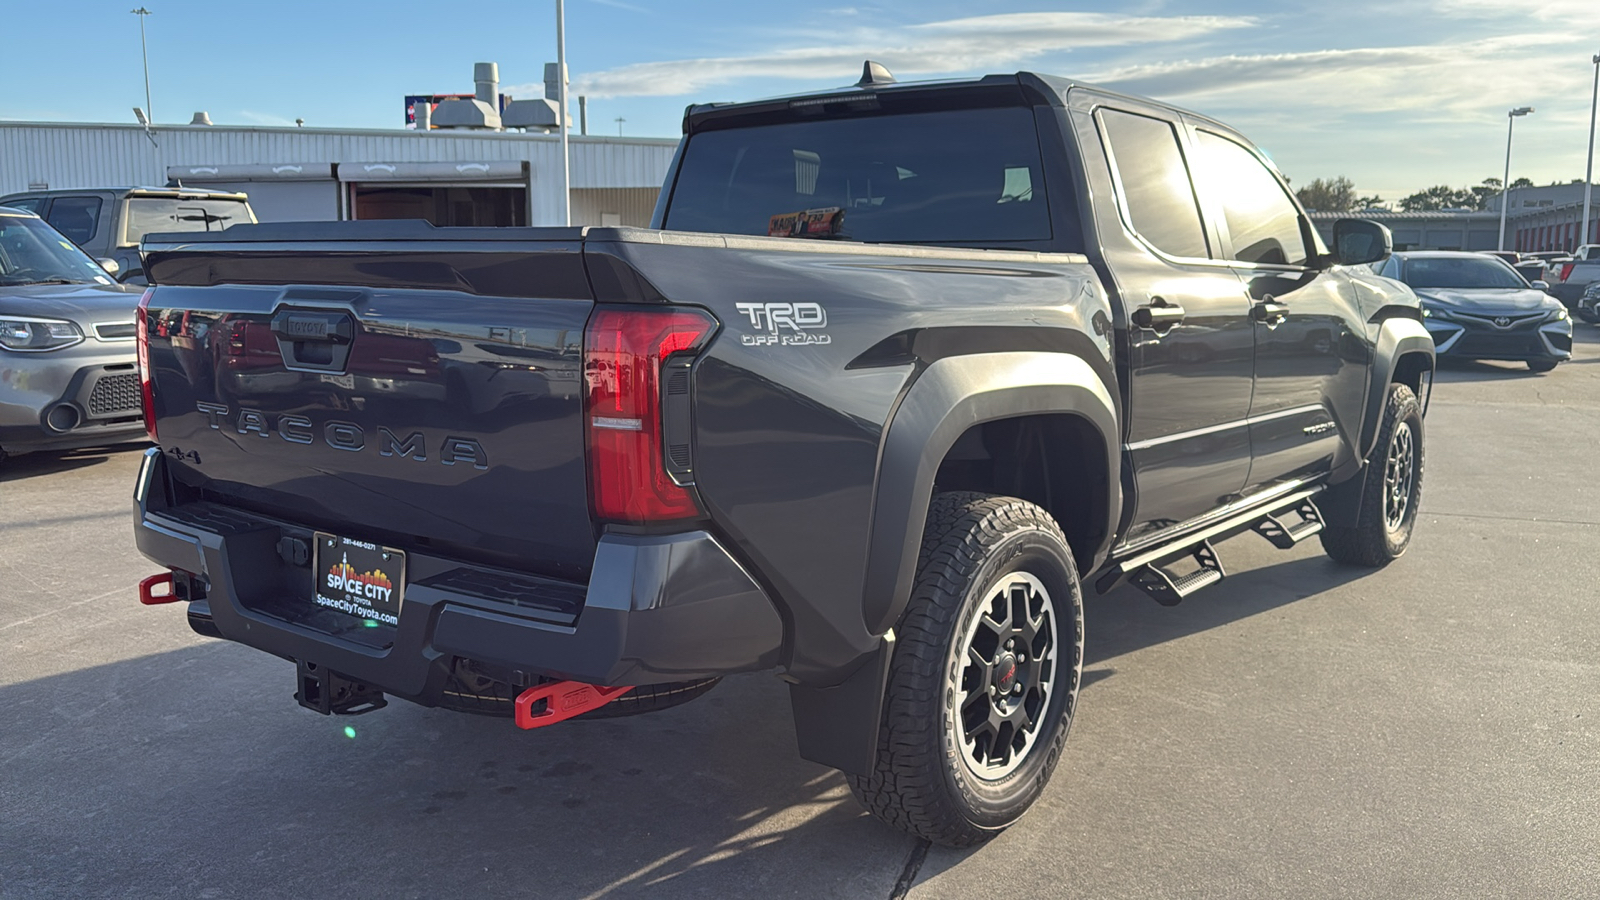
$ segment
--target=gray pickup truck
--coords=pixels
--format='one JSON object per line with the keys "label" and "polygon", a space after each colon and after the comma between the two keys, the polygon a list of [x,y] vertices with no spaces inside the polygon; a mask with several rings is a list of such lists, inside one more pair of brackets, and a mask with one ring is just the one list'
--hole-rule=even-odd
{"label": "gray pickup truck", "polygon": [[658,709],[699,695],[730,673],[775,670],[788,683],[801,755],[844,770],[862,804],[890,824],[944,845],[973,845],[1017,820],[1046,788],[1078,701],[1085,639],[1083,593],[1130,583],[1170,605],[1225,577],[1216,542],[1252,530],[1284,549],[1316,535],[1335,560],[1376,568],[1402,555],[1414,534],[1423,470],[1423,416],[1435,355],[1414,294],[1368,267],[1389,252],[1388,231],[1371,222],[1341,221],[1327,250],[1281,178],[1252,143],[1219,121],[1078,82],[1026,73],[936,84],[898,84],[870,63],[861,83],[835,92],[692,108],[651,228],[440,229],[403,221],[250,226],[145,239],[154,286],[140,303],[143,392],[153,439],[136,487],[138,547],[164,570],[141,587],[145,602],[183,601],[193,629],[290,660],[300,704],[325,714],[370,712],[390,698],[504,716],[529,729],[571,718]]}
{"label": "gray pickup truck", "polygon": [[112,277],[125,284],[142,285],[147,283],[139,252],[140,243],[146,233],[202,232],[217,231],[236,224],[257,222],[245,194],[206,191],[175,187],[113,187],[32,191],[0,196],[0,205],[35,213],[105,267]]}

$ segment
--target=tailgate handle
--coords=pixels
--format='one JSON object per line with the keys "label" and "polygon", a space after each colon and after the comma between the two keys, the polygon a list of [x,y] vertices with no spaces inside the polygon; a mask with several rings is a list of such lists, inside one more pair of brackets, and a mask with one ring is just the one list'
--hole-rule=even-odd
{"label": "tailgate handle", "polygon": [[324,342],[349,343],[353,337],[353,323],[350,315],[342,312],[306,311],[283,310],[273,317],[271,329],[282,340],[293,342],[315,341]]}
{"label": "tailgate handle", "polygon": [[342,372],[346,365],[355,329],[353,315],[341,311],[284,309],[275,314],[271,322],[271,330],[276,338],[286,368],[329,372]]}

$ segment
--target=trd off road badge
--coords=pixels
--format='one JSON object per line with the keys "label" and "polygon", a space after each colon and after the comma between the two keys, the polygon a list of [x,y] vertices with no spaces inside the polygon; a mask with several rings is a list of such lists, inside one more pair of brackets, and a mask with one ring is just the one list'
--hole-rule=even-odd
{"label": "trd off road badge", "polygon": [[748,316],[757,333],[741,335],[741,343],[747,346],[771,346],[822,345],[831,343],[831,336],[817,331],[827,325],[826,312],[818,302],[737,303],[738,311]]}

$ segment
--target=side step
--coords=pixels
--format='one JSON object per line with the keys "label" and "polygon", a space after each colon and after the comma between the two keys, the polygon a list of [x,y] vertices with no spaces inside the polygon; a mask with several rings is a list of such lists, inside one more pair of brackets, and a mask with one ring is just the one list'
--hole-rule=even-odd
{"label": "side step", "polygon": [[[1306,499],[1292,509],[1265,516],[1253,526],[1253,530],[1265,538],[1279,549],[1290,549],[1303,540],[1319,533],[1324,530],[1324,522],[1318,509],[1310,500]],[[1298,523],[1286,524],[1280,517],[1289,512],[1296,514],[1299,518]]]}
{"label": "side step", "polygon": [[1203,542],[1189,550],[1188,554],[1200,567],[1196,570],[1183,576],[1174,576],[1164,568],[1165,563],[1152,563],[1140,569],[1131,576],[1130,582],[1163,606],[1175,606],[1188,596],[1223,579],[1226,574],[1210,542]]}
{"label": "side step", "polygon": [[[1159,546],[1137,552],[1114,563],[1095,583],[1101,595],[1128,581],[1163,605],[1173,606],[1197,591],[1221,581],[1227,575],[1212,544],[1252,529],[1280,548],[1286,549],[1322,531],[1325,523],[1311,499],[1322,489],[1318,487],[1300,491],[1239,512]],[[1184,575],[1173,575],[1167,567],[1190,558],[1199,568]]]}

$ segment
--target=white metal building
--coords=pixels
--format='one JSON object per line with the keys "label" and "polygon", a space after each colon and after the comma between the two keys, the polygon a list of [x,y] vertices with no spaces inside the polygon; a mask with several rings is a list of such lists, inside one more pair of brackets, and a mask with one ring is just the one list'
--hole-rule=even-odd
{"label": "white metal building", "polygon": [[[332,220],[346,218],[427,218],[439,225],[559,225],[561,167],[559,137],[548,134],[438,129],[430,131],[218,126],[158,126],[150,136],[138,125],[12,122],[0,121],[0,195],[28,190],[167,184],[172,178],[189,187],[246,191],[260,221]],[[570,135],[573,225],[647,225],[676,146],[677,140]]]}

